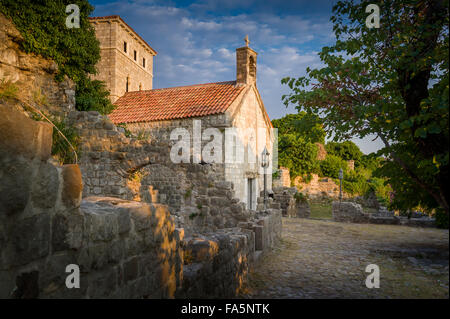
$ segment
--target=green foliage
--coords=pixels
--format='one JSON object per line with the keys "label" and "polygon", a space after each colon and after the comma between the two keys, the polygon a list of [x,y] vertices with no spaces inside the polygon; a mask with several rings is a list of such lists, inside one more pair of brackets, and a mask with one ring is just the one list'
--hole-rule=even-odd
{"label": "green foliage", "polygon": [[372,177],[369,181],[369,186],[371,191],[373,191],[378,200],[382,205],[386,206],[390,206],[391,199],[392,187],[387,183],[386,179],[379,178],[375,177]]}
{"label": "green foliage", "polygon": [[305,173],[313,172],[317,171],[317,146],[310,142],[305,141],[303,138],[293,134],[278,135],[279,140],[278,143],[279,149],[278,153],[279,159],[279,165],[286,167],[290,170],[291,179],[292,179]]}
{"label": "green foliage", "polygon": [[272,175],[272,179],[276,179],[280,178],[281,174],[280,175],[280,170],[276,170]]}
{"label": "green foliage", "polygon": [[106,88],[104,83],[100,81],[96,80],[91,80],[85,77],[78,82],[76,98],[76,106],[78,110],[83,111],[89,111],[93,110],[97,111],[101,114],[107,114],[111,113],[114,108],[108,97],[109,97],[109,92]]}
{"label": "green foliage", "polygon": [[335,155],[327,154],[326,158],[324,160],[320,161],[320,171],[322,176],[325,176],[335,178],[339,178],[339,170],[342,169],[345,175],[347,175],[347,171],[348,165],[346,161]]}
{"label": "green foliage", "polygon": [[296,193],[295,193],[294,197],[297,203],[307,203],[308,201],[308,196],[303,194],[304,193],[298,192]]}
{"label": "green foliage", "polygon": [[7,82],[5,79],[1,79],[0,82],[0,99],[8,99],[17,98],[18,88],[15,84],[8,80]]}
{"label": "green foliage", "polygon": [[[98,81],[89,80],[89,74],[96,74],[95,64],[100,60],[100,47],[93,28],[88,21],[88,16],[94,10],[87,0],[56,0],[52,1],[36,0],[1,0],[0,5],[0,11],[12,20],[24,39],[20,43],[22,49],[28,53],[34,53],[53,60],[57,63],[58,69],[55,79],[60,82],[66,76],[76,82],[76,107],[80,110],[96,110],[103,114],[109,113],[113,107],[108,98],[108,93]],[[65,11],[67,4],[77,4],[80,10],[80,28],[67,28],[65,22],[68,15]]]}
{"label": "green foliage", "polygon": [[[73,146],[74,150],[60,134],[55,128],[53,128],[52,141],[52,149],[51,154],[61,165],[66,164],[72,164],[76,162],[76,155],[79,159],[81,154],[80,149],[81,139],[77,131],[74,127],[67,125],[64,120],[47,114],[44,114],[59,130],[66,138],[70,143]],[[40,121],[48,121],[39,114],[31,109],[27,109],[28,112],[33,120]],[[77,155],[73,154],[75,149],[76,154]]]}
{"label": "green foliage", "polygon": [[192,220],[197,217],[201,215],[198,213],[192,213],[189,215],[189,219]]}
{"label": "green foliage", "polygon": [[192,188],[189,188],[184,195],[185,200],[186,199],[190,197],[191,197],[192,193]]}
{"label": "green foliage", "polygon": [[324,144],[326,134],[322,126],[321,119],[317,116],[312,114],[308,114],[304,112],[301,112],[297,114],[289,114],[279,119],[272,120],[273,126],[278,129],[278,135],[293,134],[301,137],[308,142],[315,143],[320,143]]}
{"label": "green foliage", "polygon": [[449,229],[449,215],[444,212],[440,210],[438,210],[435,215],[435,221],[436,225],[438,228]]}
{"label": "green foliage", "polygon": [[[59,133],[53,128],[53,134],[52,155],[62,164],[71,164],[75,163],[75,155],[72,149]],[[79,158],[80,154],[79,148],[80,144],[80,138],[75,128],[67,125],[64,121],[59,121],[56,119],[51,120],[55,126],[60,130],[75,149]]]}
{"label": "green foliage", "polygon": [[335,142],[330,142],[325,145],[325,148],[328,154],[335,155],[345,160],[355,160],[355,165],[359,164],[362,157],[364,155],[359,148],[354,142],[350,141],[345,141],[341,143]]}
{"label": "green foliage", "polygon": [[318,69],[307,68],[307,76],[298,78],[286,78],[281,81],[290,87],[292,93],[282,97],[286,105],[293,103],[300,110],[321,116],[326,132],[333,132],[335,141],[344,140],[354,137],[363,138],[373,134],[383,141],[385,146],[380,153],[390,159],[382,162],[385,167],[381,172],[392,186],[395,192],[393,204],[404,209],[413,209],[417,204],[430,210],[439,207],[449,213],[448,179],[449,135],[449,0],[426,1],[418,0],[405,1],[397,0],[380,2],[381,27],[370,29],[364,24],[368,14],[363,10],[372,0],[352,1],[339,1],[334,5],[331,20],[337,43],[329,47],[323,47],[319,55],[325,66]]}
{"label": "green foliage", "polygon": [[129,138],[133,136],[131,131],[127,128],[126,123],[120,123],[115,126],[120,127],[124,129],[124,133],[127,138]]}

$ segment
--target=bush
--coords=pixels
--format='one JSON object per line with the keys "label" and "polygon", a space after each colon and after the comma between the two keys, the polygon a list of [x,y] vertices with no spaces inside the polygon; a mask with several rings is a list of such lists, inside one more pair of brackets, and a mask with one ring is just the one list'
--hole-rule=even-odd
{"label": "bush", "polygon": [[350,141],[345,141],[341,143],[335,142],[331,142],[327,143],[325,147],[328,154],[334,155],[339,157],[343,159],[344,160],[353,160],[356,162],[354,163],[359,163],[363,155],[359,148],[354,142]]}
{"label": "bush", "polygon": [[435,221],[436,225],[438,228],[449,229],[449,215],[447,214],[443,211],[442,210],[438,210],[435,214]]}
{"label": "bush", "polygon": [[109,93],[105,86],[103,82],[96,80],[92,81],[86,78],[79,82],[77,87],[76,102],[76,108],[81,111],[97,111],[101,114],[108,114],[112,112],[114,108],[112,104],[109,99]]}
{"label": "bush", "polygon": [[297,203],[303,203],[303,204],[308,202],[308,196],[303,194],[304,193],[298,192],[296,193],[295,193],[294,197]]}
{"label": "bush", "polygon": [[348,165],[346,161],[337,156],[328,154],[324,160],[320,161],[320,172],[322,176],[325,176],[335,178],[339,178],[339,171],[342,167],[343,172],[344,170],[344,175],[347,175],[347,171]]}
{"label": "bush", "polygon": [[387,184],[385,179],[374,177],[372,177],[369,181],[368,183],[370,188],[370,190],[374,192],[379,202],[385,206],[389,206],[390,202],[390,197],[392,190],[392,188]]}
{"label": "bush", "polygon": [[302,138],[293,134],[287,134],[279,136],[279,165],[286,167],[290,170],[291,179],[306,173],[315,172],[318,168],[316,159],[317,157],[317,147],[315,144],[306,141]]}

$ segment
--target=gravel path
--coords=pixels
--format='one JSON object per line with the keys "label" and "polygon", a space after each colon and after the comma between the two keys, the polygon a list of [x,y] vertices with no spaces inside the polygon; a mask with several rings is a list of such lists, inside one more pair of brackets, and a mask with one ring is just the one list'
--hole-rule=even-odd
{"label": "gravel path", "polygon": [[[263,255],[251,272],[247,294],[243,295],[244,298],[449,298],[448,248],[449,240],[449,231],[429,228],[416,228],[404,226],[336,223],[331,221],[291,218],[283,218],[283,234],[282,239],[275,249]],[[380,288],[368,289],[365,284],[366,276],[365,267],[370,264],[377,264],[380,269]]]}

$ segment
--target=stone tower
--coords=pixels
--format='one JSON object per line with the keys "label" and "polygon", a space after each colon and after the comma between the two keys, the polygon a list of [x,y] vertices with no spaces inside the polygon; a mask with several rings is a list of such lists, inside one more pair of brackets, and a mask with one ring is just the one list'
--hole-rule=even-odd
{"label": "stone tower", "polygon": [[255,84],[256,80],[256,71],[257,53],[249,47],[249,43],[248,36],[245,37],[246,46],[236,49],[236,81],[237,85]]}
{"label": "stone tower", "polygon": [[98,74],[93,77],[93,79],[104,81],[110,93],[110,98],[113,103],[120,97],[129,91],[148,90],[152,89],[153,79],[153,57],[158,53],[144,40],[119,16],[115,16],[97,17],[90,18],[90,21],[96,32],[96,36],[100,43],[100,50],[101,58],[97,65]]}

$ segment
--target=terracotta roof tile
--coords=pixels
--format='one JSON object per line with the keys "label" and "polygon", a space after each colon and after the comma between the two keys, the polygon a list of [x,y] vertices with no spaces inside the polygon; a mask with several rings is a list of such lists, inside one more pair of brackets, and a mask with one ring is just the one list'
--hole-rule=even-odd
{"label": "terracotta roof tile", "polygon": [[128,92],[114,103],[117,107],[109,116],[112,122],[117,123],[123,123],[144,122],[195,117],[224,113],[240,93],[241,93],[245,86],[235,86],[235,81],[229,81],[196,85],[159,89]]}

